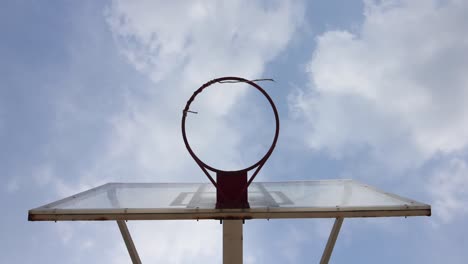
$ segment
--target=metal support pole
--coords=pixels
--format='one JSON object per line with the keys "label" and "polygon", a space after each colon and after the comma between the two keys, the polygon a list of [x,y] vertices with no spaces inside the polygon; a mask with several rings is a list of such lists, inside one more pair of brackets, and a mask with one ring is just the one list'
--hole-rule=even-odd
{"label": "metal support pole", "polygon": [[138,253],[131,237],[130,233],[124,220],[117,220],[117,222],[128,251],[133,264],[141,264],[141,261],[139,257]]}
{"label": "metal support pole", "polygon": [[321,259],[320,264],[328,264],[336,241],[341,227],[344,219],[343,217],[337,217],[335,221],[328,240],[324,251]]}
{"label": "metal support pole", "polygon": [[223,264],[243,264],[243,220],[223,220]]}

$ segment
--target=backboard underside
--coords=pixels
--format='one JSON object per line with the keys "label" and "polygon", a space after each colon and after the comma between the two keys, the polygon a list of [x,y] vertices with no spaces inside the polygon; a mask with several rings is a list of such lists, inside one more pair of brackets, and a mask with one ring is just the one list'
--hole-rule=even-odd
{"label": "backboard underside", "polygon": [[209,183],[109,183],[29,211],[28,220],[33,221],[106,220],[166,220],[189,219],[264,219],[287,218],[322,218],[355,217],[423,216],[431,216],[431,209],[429,205],[391,194],[352,180],[319,180],[313,181],[278,182],[253,182],[248,190],[248,200],[251,208],[239,209],[216,209],[216,189]]}

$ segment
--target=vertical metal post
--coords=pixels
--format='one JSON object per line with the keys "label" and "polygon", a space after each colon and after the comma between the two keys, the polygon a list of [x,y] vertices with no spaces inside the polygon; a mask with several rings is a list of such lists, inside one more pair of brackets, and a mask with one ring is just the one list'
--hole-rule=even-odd
{"label": "vertical metal post", "polygon": [[117,220],[117,222],[128,251],[133,264],[141,264],[141,261],[139,257],[138,253],[131,237],[130,233],[124,220]]}
{"label": "vertical metal post", "polygon": [[320,264],[328,264],[330,258],[336,241],[341,227],[344,219],[343,217],[337,217],[335,221],[328,240],[324,251],[321,259]]}
{"label": "vertical metal post", "polygon": [[223,220],[223,264],[243,264],[243,220]]}

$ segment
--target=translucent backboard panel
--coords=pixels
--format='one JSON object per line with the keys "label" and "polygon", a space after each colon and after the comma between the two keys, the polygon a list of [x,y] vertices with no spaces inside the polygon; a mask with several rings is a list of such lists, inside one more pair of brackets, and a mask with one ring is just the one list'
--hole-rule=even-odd
{"label": "translucent backboard panel", "polygon": [[253,182],[248,191],[248,197],[250,208],[242,209],[216,209],[216,189],[209,183],[109,183],[38,208],[29,211],[29,221],[94,220],[135,220],[180,219],[250,219],[261,218],[265,219],[282,218],[321,218],[354,217],[410,216],[431,215],[431,206],[395,195],[383,192],[367,185],[350,180],[321,180],[317,181],[271,182]]}

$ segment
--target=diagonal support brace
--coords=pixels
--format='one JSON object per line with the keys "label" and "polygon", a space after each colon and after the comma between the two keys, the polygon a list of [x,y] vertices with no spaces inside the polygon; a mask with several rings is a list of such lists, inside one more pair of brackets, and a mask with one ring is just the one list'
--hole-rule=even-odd
{"label": "diagonal support brace", "polygon": [[321,259],[320,264],[328,264],[336,241],[341,227],[344,219],[343,217],[337,217],[335,221],[329,237],[325,248]]}
{"label": "diagonal support brace", "polygon": [[131,237],[130,233],[124,220],[116,220],[125,243],[131,259],[133,264],[141,264],[141,261],[139,257],[138,253]]}

